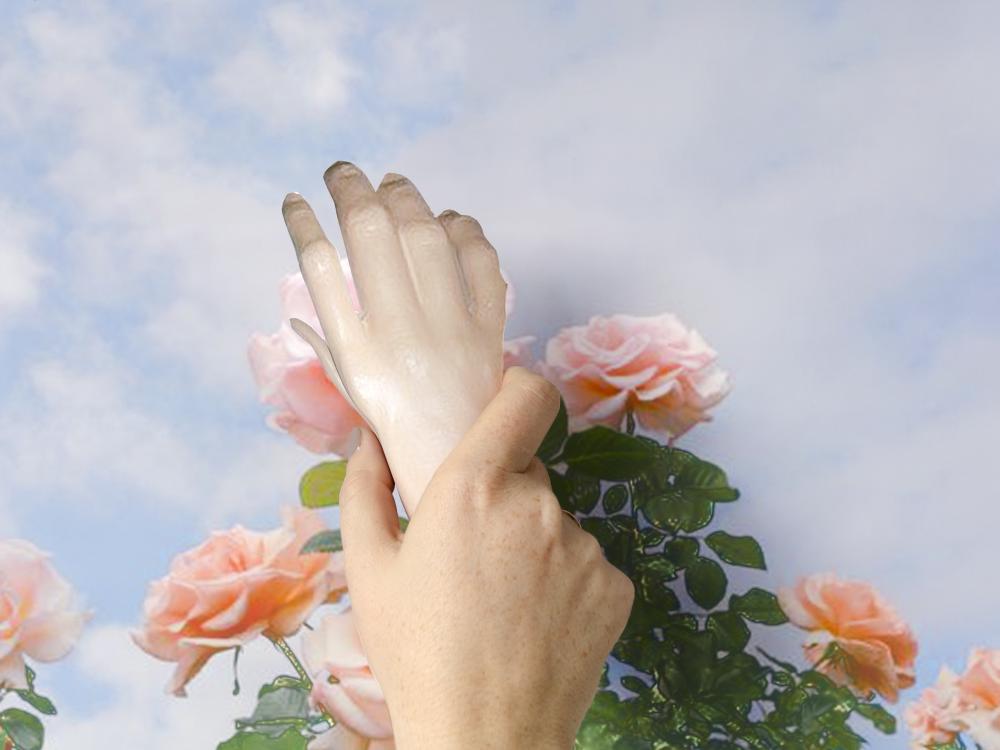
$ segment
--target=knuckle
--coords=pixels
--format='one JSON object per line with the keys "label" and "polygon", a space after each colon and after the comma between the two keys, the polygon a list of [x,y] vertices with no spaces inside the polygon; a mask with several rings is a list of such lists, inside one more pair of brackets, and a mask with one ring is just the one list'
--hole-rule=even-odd
{"label": "knuckle", "polygon": [[539,408],[551,413],[553,418],[558,410],[560,402],[560,393],[555,385],[541,375],[526,369],[518,374],[519,385],[528,398],[537,402]]}
{"label": "knuckle", "polygon": [[626,616],[631,610],[635,595],[635,584],[629,577],[617,568],[612,565],[612,589],[616,603],[620,611],[624,612]]}
{"label": "knuckle", "polygon": [[354,501],[360,498],[370,490],[372,483],[372,472],[367,469],[362,468],[349,471],[340,489],[340,505],[344,508],[351,505]]}
{"label": "knuckle", "polygon": [[563,532],[564,515],[554,495],[550,493],[541,493],[538,505],[538,524],[540,532],[546,541],[551,543],[560,538]]}
{"label": "knuckle", "polygon": [[507,479],[506,474],[502,468],[492,463],[486,463],[476,468],[471,480],[471,489],[475,500],[484,502],[493,500],[505,490]]}
{"label": "knuckle", "polygon": [[400,233],[408,247],[423,247],[447,244],[447,236],[444,230],[436,220],[419,219],[406,222],[400,229]]}
{"label": "knuckle", "polygon": [[375,233],[383,230],[390,222],[388,209],[376,200],[367,200],[349,209],[344,219],[345,228],[350,232],[363,235]]}

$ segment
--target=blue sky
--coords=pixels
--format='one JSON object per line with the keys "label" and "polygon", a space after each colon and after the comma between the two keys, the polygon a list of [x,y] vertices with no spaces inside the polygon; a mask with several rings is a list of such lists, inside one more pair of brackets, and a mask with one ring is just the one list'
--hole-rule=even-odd
{"label": "blue sky", "polygon": [[[1000,94],[990,76],[1000,63],[993,37],[1000,11],[991,3],[760,3],[497,3],[470,8],[454,3],[7,2],[0,37],[0,536],[24,535],[50,551],[97,615],[74,658],[42,675],[64,712],[52,725],[53,747],[101,748],[110,732],[124,747],[209,747],[246,706],[229,695],[228,659],[209,667],[185,702],[160,695],[168,670],[127,643],[147,582],[163,573],[171,557],[220,525],[272,526],[313,457],[266,428],[244,355],[248,336],[278,325],[277,281],[296,266],[278,208],[290,189],[310,197],[332,237],[338,234],[320,174],[335,159],[353,159],[376,181],[390,169],[411,176],[435,209],[454,208],[481,219],[518,294],[509,334],[546,336],[595,314],[677,312],[717,348],[737,387],[712,424],[692,433],[687,446],[726,465],[746,500],[726,512],[726,526],[757,534],[769,555],[769,586],[822,569],[871,580],[911,619],[921,640],[920,678],[926,684],[944,659],[959,669],[970,645],[1000,645],[992,550],[1000,497],[988,479],[1000,414],[994,374],[1000,362]],[[247,682],[275,666],[266,648],[242,660]],[[877,748],[904,748],[899,738],[872,743]]]}

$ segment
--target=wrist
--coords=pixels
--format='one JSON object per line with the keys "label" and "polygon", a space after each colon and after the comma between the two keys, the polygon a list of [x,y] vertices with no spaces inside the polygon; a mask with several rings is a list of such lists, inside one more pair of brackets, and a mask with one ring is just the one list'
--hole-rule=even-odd
{"label": "wrist", "polygon": [[420,726],[414,733],[401,728],[395,730],[395,747],[399,750],[509,750],[514,747],[520,750],[573,750],[576,738],[560,739],[548,737],[541,731],[521,730],[508,726],[493,726],[451,731],[446,727],[438,727]]}

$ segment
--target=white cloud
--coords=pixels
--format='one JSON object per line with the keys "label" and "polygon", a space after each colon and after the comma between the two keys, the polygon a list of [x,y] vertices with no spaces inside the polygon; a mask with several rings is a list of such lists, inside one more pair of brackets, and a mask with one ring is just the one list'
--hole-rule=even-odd
{"label": "white cloud", "polygon": [[280,127],[293,125],[302,121],[325,119],[341,112],[350,98],[351,86],[360,73],[343,49],[344,40],[357,24],[357,20],[338,4],[324,3],[309,8],[295,3],[283,3],[267,8],[262,19],[262,34],[252,37],[231,56],[222,61],[211,77],[214,90],[223,100],[246,110],[273,126]]}
{"label": "white cloud", "polygon": [[[736,389],[712,426],[703,428],[688,443],[729,466],[747,498],[725,518],[765,539],[779,581],[826,566],[875,581],[914,619],[927,639],[990,637],[1000,625],[1000,611],[986,595],[992,576],[985,530],[1000,522],[998,495],[973,467],[986,465],[998,416],[990,378],[1000,364],[995,301],[971,310],[969,289],[990,287],[978,271],[986,242],[996,243],[1000,202],[994,166],[1000,159],[1000,97],[988,79],[1000,57],[988,34],[1000,18],[994,6],[965,6],[961,13],[926,6],[903,23],[893,5],[841,5],[822,18],[803,8],[706,5],[634,10],[622,21],[598,6],[575,6],[556,19],[549,10],[493,7],[448,16],[468,31],[467,109],[375,166],[411,175],[437,210],[452,207],[481,218],[518,290],[517,332],[545,334],[598,313],[675,311],[705,334],[735,375]],[[940,555],[964,555],[959,585],[953,567],[938,564]],[[921,290],[936,289],[934,310],[926,309]],[[599,36],[592,55],[573,44]],[[945,593],[963,614],[940,604]],[[535,35],[553,38],[553,45],[534,44]]]}
{"label": "white cloud", "polygon": [[40,287],[46,273],[46,267],[37,256],[37,249],[34,240],[38,230],[37,221],[22,207],[16,207],[0,197],[0,330],[9,323],[13,316],[34,304],[39,297]]}
{"label": "white cloud", "polygon": [[[290,674],[291,668],[279,653],[262,639],[250,644],[239,660],[240,696],[233,697],[232,652],[216,655],[190,684],[188,698],[177,698],[163,693],[173,665],[157,661],[137,648],[128,636],[128,628],[120,625],[106,625],[88,630],[67,665],[96,690],[105,692],[108,697],[93,710],[82,712],[73,708],[74,698],[51,690],[60,715],[46,722],[47,732],[46,745],[56,748],[71,747],[81,750],[103,750],[109,747],[173,750],[177,748],[212,748],[234,733],[234,719],[249,716],[252,711],[258,686],[280,674]],[[40,675],[47,685],[51,682],[43,670]]]}
{"label": "white cloud", "polygon": [[[263,427],[242,431],[223,423],[207,423],[179,416],[188,396],[178,391],[174,379],[145,371],[119,355],[84,323],[55,318],[48,320],[50,342],[66,348],[59,357],[40,357],[25,365],[22,376],[0,402],[0,513],[11,514],[29,501],[34,505],[81,504],[98,513],[113,513],[117,502],[184,513],[206,529],[249,519],[284,504],[297,502],[297,479],[317,458],[298,447],[292,440]],[[0,527],[14,529],[13,519]]]}

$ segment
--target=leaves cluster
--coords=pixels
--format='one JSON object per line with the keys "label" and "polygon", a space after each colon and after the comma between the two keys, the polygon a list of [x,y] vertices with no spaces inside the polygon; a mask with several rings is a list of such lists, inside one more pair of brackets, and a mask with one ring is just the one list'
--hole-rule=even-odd
{"label": "leaves cluster", "polygon": [[[20,708],[9,708],[0,712],[0,748],[11,747],[15,750],[42,750],[44,743],[44,727],[39,717],[33,713]],[[25,671],[28,688],[22,689],[0,690],[0,701],[8,694],[16,695],[19,699],[39,713],[48,716],[56,715],[57,711],[52,701],[35,690],[35,682],[36,672],[26,665]]]}
{"label": "leaves cluster", "polygon": [[599,691],[577,738],[577,748],[589,750],[646,750],[703,748],[707,750],[824,748],[853,750],[865,743],[848,722],[859,715],[881,732],[895,732],[895,719],[878,704],[861,699],[814,669],[801,670],[751,648],[751,625],[778,626],[787,621],[773,593],[757,587],[741,592],[730,591],[727,565],[766,570],[765,555],[755,538],[708,527],[714,523],[718,504],[736,502],[740,496],[721,468],[684,450],[662,444],[648,437],[619,432],[600,425],[568,435],[565,404],[539,449],[560,504],[579,518],[583,527],[598,539],[609,561],[633,579],[637,593],[630,619],[611,655],[628,668],[615,686],[610,683],[607,666]]}
{"label": "leaves cluster", "polygon": [[218,746],[217,750],[306,750],[309,739],[326,730],[329,725],[323,716],[311,711],[309,703],[310,684],[297,677],[282,675],[261,687],[258,693],[256,706],[250,717],[236,720],[236,733]]}

